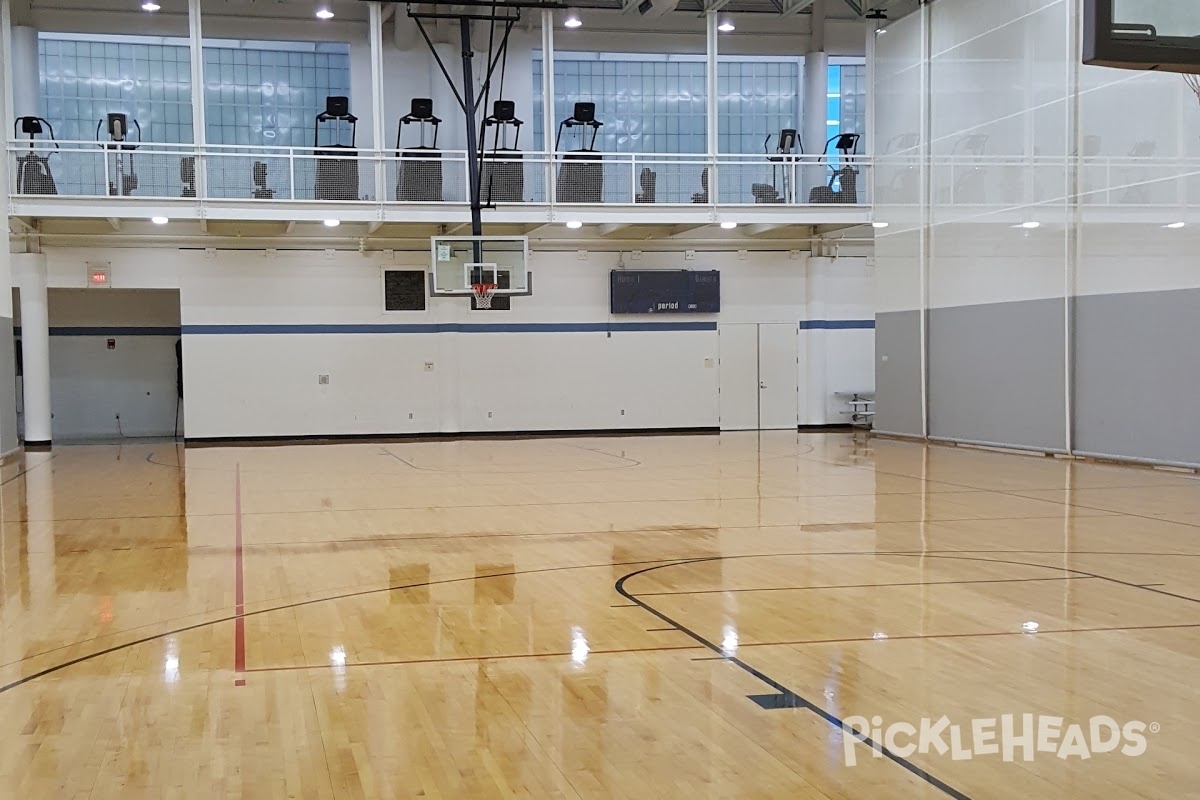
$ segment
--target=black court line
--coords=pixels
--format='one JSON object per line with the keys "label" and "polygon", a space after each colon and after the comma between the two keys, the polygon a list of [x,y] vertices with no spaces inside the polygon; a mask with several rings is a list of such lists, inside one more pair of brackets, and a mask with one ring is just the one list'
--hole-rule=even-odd
{"label": "black court line", "polygon": [[643,564],[661,564],[665,559],[649,559],[638,561],[581,565],[572,565],[524,570],[516,570],[488,575],[482,575],[420,582],[351,592],[323,598],[318,598],[226,616],[169,630],[103,649],[32,673],[0,687],[1,694],[66,668],[146,643],[187,632],[245,618],[332,601],[402,590],[493,578],[586,569],[610,568],[616,566],[631,566]]}
{"label": "black court line", "polygon": [[629,573],[618,579],[613,586],[617,592],[646,611],[682,632],[709,650],[723,656],[723,660],[738,667],[775,690],[777,695],[753,695],[749,698],[764,708],[797,708],[810,711],[842,731],[844,736],[850,736],[886,757],[909,772],[957,800],[970,800],[969,796],[946,783],[862,733],[845,724],[841,719],[819,707],[735,656],[729,655],[718,645],[647,604],[625,589],[625,584],[630,578],[667,567],[721,561],[724,557],[709,557],[656,565]]}
{"label": "black court line", "polygon": [[949,585],[998,584],[1011,583],[1038,582],[1087,579],[1091,576],[1073,575],[1041,578],[956,580],[940,581],[879,583],[808,586],[682,590],[641,593],[641,597],[737,593],[858,589],[910,587],[923,587]]}

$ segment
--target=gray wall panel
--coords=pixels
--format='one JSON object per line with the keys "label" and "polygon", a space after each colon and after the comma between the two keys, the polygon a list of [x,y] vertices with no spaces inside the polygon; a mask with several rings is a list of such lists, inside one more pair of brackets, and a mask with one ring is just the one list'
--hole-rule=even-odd
{"label": "gray wall panel", "polygon": [[920,311],[911,311],[878,313],[876,317],[876,414],[873,426],[879,431],[919,436],[923,434],[921,395],[921,362]]}
{"label": "gray wall panel", "polygon": [[13,319],[0,317],[0,453],[7,453],[19,447],[16,407],[16,382]]}
{"label": "gray wall panel", "polygon": [[1040,300],[933,309],[930,313],[929,332],[930,406],[930,436],[1058,450],[1065,448],[1064,304],[1061,299]]}
{"label": "gray wall panel", "polygon": [[1076,448],[1081,451],[1150,460],[1195,464],[1200,463],[1200,293],[1200,289],[1077,297],[1076,303]]}

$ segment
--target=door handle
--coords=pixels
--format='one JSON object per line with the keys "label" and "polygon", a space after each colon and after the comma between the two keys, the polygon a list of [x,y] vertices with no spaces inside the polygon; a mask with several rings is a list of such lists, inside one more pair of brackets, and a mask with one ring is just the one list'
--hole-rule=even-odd
{"label": "door handle", "polygon": [[767,388],[766,384],[760,381],[760,389],[765,389]]}

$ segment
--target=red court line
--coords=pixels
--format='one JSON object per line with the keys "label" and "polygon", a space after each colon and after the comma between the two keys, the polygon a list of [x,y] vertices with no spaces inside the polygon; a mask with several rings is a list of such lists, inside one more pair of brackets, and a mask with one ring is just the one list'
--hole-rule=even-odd
{"label": "red court line", "polygon": [[[235,606],[234,669],[235,675],[240,676],[246,672],[245,643],[244,596],[244,578],[240,475],[240,462],[235,465],[234,529],[235,537],[234,556]],[[245,680],[239,677],[235,680],[235,685],[245,685]]]}

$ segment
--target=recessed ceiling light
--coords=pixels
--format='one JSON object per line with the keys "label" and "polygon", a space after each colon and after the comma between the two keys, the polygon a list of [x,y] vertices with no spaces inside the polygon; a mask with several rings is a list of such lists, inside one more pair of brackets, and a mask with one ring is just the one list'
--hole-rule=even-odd
{"label": "recessed ceiling light", "polygon": [[162,216],[155,216],[151,218],[152,222],[157,225],[164,225],[169,222],[169,218]]}
{"label": "recessed ceiling light", "polygon": [[883,229],[889,227],[889,223],[887,222],[877,221],[872,223],[872,227],[878,229]]}
{"label": "recessed ceiling light", "polygon": [[566,11],[563,25],[568,28],[578,28],[583,24],[578,10],[573,8],[568,8]]}
{"label": "recessed ceiling light", "polygon": [[728,230],[735,229],[738,225],[738,223],[733,221],[724,221],[720,223],[720,228]]}
{"label": "recessed ceiling light", "polygon": [[1180,222],[1171,223],[1165,226],[1166,228],[1171,229],[1180,229],[1186,226],[1185,222],[1180,221]]}
{"label": "recessed ceiling light", "polygon": [[331,228],[340,226],[340,220],[334,219],[324,219],[324,225]]}
{"label": "recessed ceiling light", "polygon": [[145,2],[143,2],[141,6],[142,10],[149,12],[155,12],[160,10],[161,6],[157,3],[152,0],[148,0]]}
{"label": "recessed ceiling light", "polygon": [[1030,230],[1039,228],[1041,225],[1041,223],[1037,221],[1029,221],[1022,223],[1021,227]]}
{"label": "recessed ceiling light", "polygon": [[731,32],[735,30],[735,25],[731,17],[723,17],[720,21],[716,29],[721,32]]}
{"label": "recessed ceiling light", "polygon": [[332,11],[327,8],[322,8],[317,10],[315,15],[318,19],[325,20],[332,19],[336,15]]}
{"label": "recessed ceiling light", "polygon": [[578,229],[582,227],[582,221],[573,220],[566,223],[566,227],[570,229]]}

